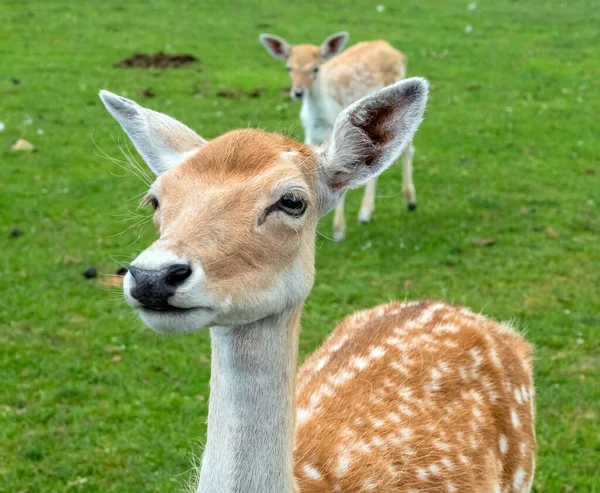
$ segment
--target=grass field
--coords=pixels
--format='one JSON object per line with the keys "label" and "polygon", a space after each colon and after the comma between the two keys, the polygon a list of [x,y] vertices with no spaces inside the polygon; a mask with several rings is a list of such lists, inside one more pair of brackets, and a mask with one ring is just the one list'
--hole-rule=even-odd
{"label": "grass field", "polygon": [[[309,8],[302,2],[167,1],[43,2],[4,0],[0,6],[0,121],[6,126],[0,134],[0,491],[13,493],[62,492],[178,492],[190,476],[192,454],[200,454],[205,433],[210,355],[208,333],[166,338],[143,329],[116,289],[102,287],[102,277],[126,263],[156,237],[151,225],[138,225],[137,199],[146,185],[102,154],[120,159],[125,137],[96,95],[102,87],[138,100],[143,105],[171,114],[209,138],[236,127],[256,126],[303,135],[298,120],[299,105],[286,99],[287,73],[257,42],[258,32],[274,32],[293,42],[320,42],[327,34],[347,28],[352,42],[383,37],[409,56],[409,75],[423,75],[433,83],[427,117],[416,138],[415,177],[420,209],[408,214],[400,193],[401,167],[391,168],[380,181],[374,222],[364,227],[354,221],[362,192],[351,193],[348,200],[348,238],[342,245],[331,242],[331,216],[322,220],[317,248],[317,280],[305,310],[301,343],[302,358],[315,348],[346,313],[393,299],[439,298],[466,305],[495,318],[513,321],[536,346],[539,456],[535,492],[600,492],[600,152],[598,116],[600,109],[600,13],[594,0],[479,2],[473,11],[466,0],[396,1],[378,13],[377,2],[337,0]],[[116,69],[112,64],[133,53],[161,51],[196,54],[200,63],[173,70]],[[10,145],[20,137],[34,143],[37,152],[10,152]],[[242,90],[241,99],[215,97],[219,90]],[[85,280],[81,273],[92,265],[102,274],[95,280]],[[242,93],[259,87],[266,89],[257,99]],[[496,240],[488,247],[472,243],[475,237]],[[22,237],[10,237],[13,227],[24,231]]]}

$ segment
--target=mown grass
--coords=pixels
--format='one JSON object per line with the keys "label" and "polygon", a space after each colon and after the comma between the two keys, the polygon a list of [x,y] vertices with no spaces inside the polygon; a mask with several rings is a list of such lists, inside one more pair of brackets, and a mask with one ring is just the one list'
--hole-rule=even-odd
{"label": "mown grass", "polygon": [[[393,2],[380,14],[374,1],[335,1],[313,7],[300,2],[165,1],[43,2],[4,0],[0,6],[0,120],[6,127],[0,134],[0,373],[0,491],[29,493],[58,491],[107,492],[177,491],[189,477],[192,453],[201,454],[207,408],[209,365],[208,333],[166,339],[142,328],[117,292],[81,275],[92,264],[103,274],[110,274],[155,238],[151,225],[136,225],[137,197],[146,185],[100,154],[118,158],[126,138],[98,101],[97,90],[107,88],[179,118],[209,138],[236,127],[257,126],[302,135],[296,106],[280,92],[288,83],[284,68],[265,54],[256,37],[262,31],[278,33],[293,42],[318,42],[333,31],[349,29],[352,42],[382,37],[408,54],[410,74],[428,77],[433,86],[426,119],[416,139],[415,180],[420,201],[417,213],[406,213],[400,193],[401,169],[393,167],[380,181],[376,214],[370,226],[360,226],[350,219],[346,243],[330,242],[330,216],[321,223],[318,244],[316,285],[305,310],[301,348],[304,357],[329,334],[336,321],[352,311],[392,299],[431,297],[464,304],[495,318],[513,320],[536,346],[539,457],[535,488],[537,492],[599,492],[600,313],[599,234],[600,177],[598,131],[600,65],[598,24],[600,16],[593,0],[483,2],[469,11],[466,0]],[[176,70],[132,70],[112,68],[114,62],[133,53],[163,50],[198,55],[201,63]],[[265,87],[261,98],[217,99],[218,89],[248,90]],[[10,153],[10,144],[22,137],[36,145],[35,153]],[[352,193],[348,202],[349,214],[357,214],[360,192]],[[477,236],[496,240],[488,248],[472,244]],[[9,237],[15,226],[25,232],[20,238]],[[145,88],[155,92],[154,99],[139,95]]]}

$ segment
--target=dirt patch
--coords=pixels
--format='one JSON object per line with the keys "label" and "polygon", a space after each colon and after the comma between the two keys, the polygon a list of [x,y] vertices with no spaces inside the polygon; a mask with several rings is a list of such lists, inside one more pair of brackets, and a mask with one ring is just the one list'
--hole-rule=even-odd
{"label": "dirt patch", "polygon": [[242,91],[237,89],[221,89],[217,91],[216,96],[221,98],[236,99],[240,99],[244,95],[250,98],[257,98],[261,97],[265,89],[262,87],[258,87],[251,90],[242,93]]}
{"label": "dirt patch", "polygon": [[240,99],[242,93],[238,90],[224,89],[220,89],[222,90],[217,91],[216,96],[221,98],[236,99]]}
{"label": "dirt patch", "polygon": [[177,68],[187,64],[194,63],[198,61],[196,57],[190,54],[168,54],[161,52],[153,54],[144,54],[136,53],[115,63],[114,67],[121,68]]}

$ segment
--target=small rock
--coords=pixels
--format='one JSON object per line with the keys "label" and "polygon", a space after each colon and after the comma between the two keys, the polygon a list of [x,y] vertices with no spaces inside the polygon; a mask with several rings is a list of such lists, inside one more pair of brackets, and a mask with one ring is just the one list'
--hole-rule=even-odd
{"label": "small rock", "polygon": [[92,279],[97,277],[97,269],[94,267],[89,267],[83,274],[83,276],[87,279]]}
{"label": "small rock", "polygon": [[116,275],[120,276],[124,276],[127,274],[128,270],[128,268],[126,267],[121,267],[116,271]]}
{"label": "small rock", "polygon": [[14,238],[22,236],[24,234],[23,231],[17,228],[15,228],[11,230],[11,237],[15,237]]}
{"label": "small rock", "polygon": [[496,241],[496,239],[494,238],[473,238],[472,241],[473,244],[479,246],[489,246],[493,245]]}
{"label": "small rock", "polygon": [[44,135],[44,130],[40,128],[41,129],[37,129],[36,133],[41,136],[42,135]]}
{"label": "small rock", "polygon": [[35,150],[35,147],[29,142],[23,139],[19,139],[13,144],[12,149],[14,151],[31,151]]}
{"label": "small rock", "polygon": [[465,33],[467,33],[468,34],[472,32],[473,28],[471,25],[467,25],[465,28]]}
{"label": "small rock", "polygon": [[468,4],[467,8],[469,11],[473,11],[476,10],[477,6],[476,3],[473,2]]}
{"label": "small rock", "polygon": [[383,5],[377,5],[376,10],[377,12],[381,13],[385,11],[385,6]]}

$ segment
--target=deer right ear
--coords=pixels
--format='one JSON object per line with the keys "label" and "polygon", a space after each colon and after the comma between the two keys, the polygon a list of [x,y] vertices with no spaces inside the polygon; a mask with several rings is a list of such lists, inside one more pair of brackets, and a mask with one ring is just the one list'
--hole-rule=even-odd
{"label": "deer right ear", "polygon": [[403,80],[369,95],[346,108],[336,119],[330,142],[320,149],[323,161],[321,179],[325,184],[326,195],[324,198],[325,212],[333,207],[344,191],[364,184],[387,169],[402,153],[413,137],[423,117],[428,95],[428,82],[422,78],[413,78]]}
{"label": "deer right ear", "polygon": [[141,156],[156,175],[160,175],[173,166],[181,163],[200,148],[207,142],[185,125],[170,117],[161,113],[141,107],[135,102],[102,89],[99,95],[106,108],[119,123],[128,135]]}
{"label": "deer right ear", "polygon": [[259,40],[263,45],[269,54],[278,59],[287,59],[291,52],[291,45],[286,41],[284,39],[274,35],[264,33],[259,35]]}

